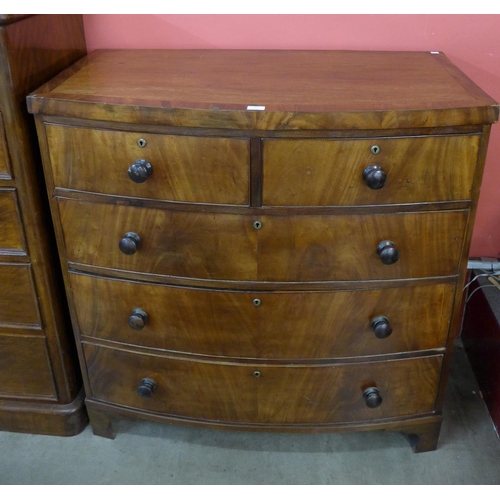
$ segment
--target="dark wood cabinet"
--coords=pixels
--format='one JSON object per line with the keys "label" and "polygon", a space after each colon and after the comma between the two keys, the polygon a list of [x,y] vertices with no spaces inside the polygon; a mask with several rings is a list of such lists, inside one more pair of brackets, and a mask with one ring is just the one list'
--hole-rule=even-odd
{"label": "dark wood cabinet", "polygon": [[498,120],[498,106],[440,53],[295,51],[184,51],[96,51],[28,97],[31,112],[35,114],[51,206],[85,384],[91,423],[96,434],[113,438],[112,420],[124,417],[235,429],[294,431],[392,430],[409,434],[415,452],[436,449],[453,337],[457,327],[467,258],[491,124]]}
{"label": "dark wood cabinet", "polygon": [[28,114],[25,101],[26,95],[86,54],[85,40],[81,15],[0,15],[0,278],[2,285],[0,289],[0,430],[60,435],[73,435],[81,431],[89,421],[85,410],[81,377],[60,269],[52,223],[50,216],[33,118]]}

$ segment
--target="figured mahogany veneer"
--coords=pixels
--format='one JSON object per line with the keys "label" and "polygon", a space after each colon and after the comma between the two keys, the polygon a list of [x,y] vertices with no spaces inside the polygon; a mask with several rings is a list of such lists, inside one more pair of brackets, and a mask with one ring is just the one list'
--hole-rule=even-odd
{"label": "figured mahogany veneer", "polygon": [[[458,273],[458,258],[462,249],[467,213],[463,211],[447,211],[406,214],[349,216],[307,216],[285,217],[263,216],[258,219],[262,228],[254,229],[255,217],[224,214],[172,211],[85,202],[62,199],[58,202],[68,259],[72,262],[142,272],[207,279],[292,282],[413,278],[454,275]],[[384,265],[376,252],[379,243],[389,239],[395,243],[402,257],[393,265]],[[141,246],[132,255],[117,251],[120,240],[130,231],[140,236]],[[432,231],[436,231],[432,240],[425,237]]]}
{"label": "figured mahogany veneer", "polygon": [[[54,172],[54,181],[57,186],[86,191],[135,197],[204,203],[245,205],[249,203],[249,170],[250,156],[248,140],[216,137],[199,137],[130,133],[56,126],[47,126],[47,135]],[[138,159],[146,159],[152,166],[151,178],[140,183],[131,182],[126,170]],[[99,144],[98,150],[88,146]],[[77,167],[82,164],[87,167],[82,170]],[[139,146],[139,141],[144,141],[145,145]]]}
{"label": "figured mahogany veneer", "polygon": [[442,406],[454,333],[458,325],[466,263],[491,124],[499,118],[496,104],[441,54],[321,51],[96,51],[28,97],[28,108],[35,114],[58,243],[87,392],[87,402],[94,434],[113,438],[112,420],[125,417],[234,429],[305,432],[385,429],[407,433],[416,452],[436,449],[442,417]]}
{"label": "figured mahogany veneer", "polygon": [[[480,136],[468,136],[416,137],[409,138],[357,140],[306,140],[272,139],[265,140],[263,146],[264,175],[263,180],[263,204],[268,206],[347,205],[370,205],[460,200],[470,200],[475,171],[469,165],[474,164],[479,144]],[[362,176],[364,169],[371,165],[381,166],[387,177],[383,187],[371,190]],[[378,152],[373,153],[371,148],[378,148]]]}
{"label": "figured mahogany veneer", "polygon": [[[212,291],[194,288],[174,287],[100,278],[71,272],[70,277],[72,288],[79,291],[75,298],[76,311],[82,336],[179,352],[194,352],[213,356],[272,359],[314,359],[370,355],[444,348],[452,305],[453,285],[423,286],[354,291],[289,293],[285,292],[244,292]],[[371,325],[372,319],[382,315],[389,319],[393,332],[385,339],[378,339]],[[133,310],[142,308],[148,315],[147,323],[139,331],[131,328],[128,322]],[[435,314],[427,315],[428,303],[434,304]],[[413,308],[400,308],[399,301],[411,303]],[[259,307],[253,304],[254,299],[260,300]]]}
{"label": "figured mahogany veneer", "polygon": [[28,94],[86,54],[83,25],[81,15],[14,15],[0,14],[0,314],[0,431],[23,432],[67,436],[79,433],[89,421],[84,407],[82,384],[57,252],[41,165],[40,154],[32,117],[27,113],[25,99]]}

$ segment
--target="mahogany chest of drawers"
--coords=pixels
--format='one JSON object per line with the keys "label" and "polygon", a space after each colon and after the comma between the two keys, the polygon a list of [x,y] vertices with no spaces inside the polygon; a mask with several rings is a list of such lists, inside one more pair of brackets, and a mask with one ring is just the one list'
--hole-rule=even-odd
{"label": "mahogany chest of drawers", "polygon": [[289,51],[185,51],[96,51],[27,98],[31,112],[35,114],[57,238],[85,382],[90,420],[96,434],[113,437],[112,419],[130,417],[234,429],[313,431],[386,429],[408,433],[416,452],[435,449],[442,417],[442,406],[453,337],[457,327],[466,263],[491,124],[499,118],[496,104],[440,53]]}
{"label": "mahogany chest of drawers", "polygon": [[0,19],[0,289],[0,430],[59,435],[75,435],[87,425],[82,383],[64,289],[43,176],[34,123],[26,108],[26,95],[86,54],[82,15],[11,15],[1,14]]}

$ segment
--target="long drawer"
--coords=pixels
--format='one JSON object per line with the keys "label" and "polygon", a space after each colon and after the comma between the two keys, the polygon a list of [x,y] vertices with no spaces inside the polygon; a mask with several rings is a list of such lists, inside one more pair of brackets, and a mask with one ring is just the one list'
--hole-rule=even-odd
{"label": "long drawer", "polygon": [[[98,266],[165,275],[209,279],[292,282],[343,280],[378,280],[456,275],[458,269],[467,217],[467,211],[443,211],[401,214],[330,216],[261,216],[257,222],[254,217],[218,213],[184,212],[58,199],[66,249],[69,261]],[[389,265],[383,263],[376,250],[387,240],[398,252],[400,259]],[[121,240],[125,241],[126,246],[133,254],[122,253],[119,246]]]}
{"label": "long drawer", "polygon": [[47,125],[46,129],[55,186],[85,191],[135,197],[204,203],[246,205],[249,201],[249,169],[250,157],[249,140],[217,137],[198,137],[127,132]]}
{"label": "long drawer", "polygon": [[[174,351],[241,358],[314,359],[394,353],[444,347],[447,336],[453,296],[454,285],[421,286],[372,290],[332,292],[282,292],[266,293],[218,291],[156,285],[70,273],[71,282],[80,332],[84,336],[130,344]],[[400,307],[409,303],[412,307]]]}
{"label": "long drawer", "polygon": [[[464,200],[470,199],[476,164],[480,136],[448,136],[353,140],[320,140],[269,139],[263,140],[263,204],[271,206],[326,206],[371,205]],[[378,173],[368,167],[378,167]]]}
{"label": "long drawer", "polygon": [[[424,414],[433,412],[443,356],[436,356],[372,363],[315,366],[295,365],[229,364],[203,362],[140,354],[128,351],[84,344],[85,359],[89,374],[92,398],[120,405],[178,417],[225,422],[273,424],[310,424],[367,421],[385,418]],[[364,394],[368,388],[375,388],[382,401],[378,407],[367,407]],[[139,387],[146,393],[155,392],[151,397],[142,397],[138,392]]]}

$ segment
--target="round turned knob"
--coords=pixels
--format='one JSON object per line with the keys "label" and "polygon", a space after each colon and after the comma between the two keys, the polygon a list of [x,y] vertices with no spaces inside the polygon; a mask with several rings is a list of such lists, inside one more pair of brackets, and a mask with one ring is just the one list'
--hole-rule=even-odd
{"label": "round turned knob", "polygon": [[392,241],[385,240],[379,243],[377,247],[377,253],[379,256],[382,263],[388,265],[393,264],[398,261],[400,255],[398,250],[395,245]]}
{"label": "round turned knob", "polygon": [[147,323],[149,318],[147,312],[139,308],[135,308],[132,312],[128,319],[128,323],[131,328],[135,330],[142,330]]}
{"label": "round turned knob", "polygon": [[141,245],[141,238],[136,233],[132,232],[127,232],[123,238],[119,241],[119,247],[122,252],[127,255],[131,255],[136,253],[140,249]]}
{"label": "round turned knob", "polygon": [[380,394],[378,389],[375,387],[369,387],[363,392],[363,396],[366,404],[369,408],[375,408],[381,405],[383,400]]}
{"label": "round turned knob", "polygon": [[147,160],[143,159],[139,159],[130,166],[128,170],[128,174],[131,180],[136,183],[142,183],[146,181],[152,174],[152,165]]}
{"label": "round turned knob", "polygon": [[387,317],[383,316],[377,316],[371,321],[371,326],[374,331],[376,337],[380,339],[384,339],[388,337],[392,334],[392,328]]}
{"label": "round turned knob", "polygon": [[368,187],[373,190],[377,190],[382,188],[385,184],[387,177],[387,175],[381,167],[377,165],[369,165],[363,172],[363,178]]}
{"label": "round turned knob", "polygon": [[144,378],[141,382],[139,387],[138,387],[137,391],[140,396],[148,398],[153,396],[156,390],[157,386],[156,382],[153,380],[149,378]]}

